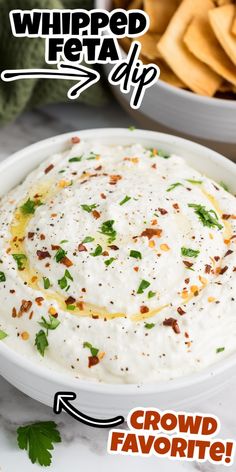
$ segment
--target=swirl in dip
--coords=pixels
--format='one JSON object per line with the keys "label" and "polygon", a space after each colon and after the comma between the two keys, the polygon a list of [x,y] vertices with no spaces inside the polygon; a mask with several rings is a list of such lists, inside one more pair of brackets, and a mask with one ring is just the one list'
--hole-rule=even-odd
{"label": "swirl in dip", "polygon": [[235,198],[216,183],[189,167],[181,157],[167,155],[158,149],[148,149],[139,144],[114,147],[74,139],[70,150],[53,156],[27,177],[24,182],[2,199],[0,219],[0,339],[14,350],[47,367],[68,373],[74,377],[110,383],[139,383],[170,379],[198,371],[232,353],[236,348],[235,284],[236,276],[236,211]]}

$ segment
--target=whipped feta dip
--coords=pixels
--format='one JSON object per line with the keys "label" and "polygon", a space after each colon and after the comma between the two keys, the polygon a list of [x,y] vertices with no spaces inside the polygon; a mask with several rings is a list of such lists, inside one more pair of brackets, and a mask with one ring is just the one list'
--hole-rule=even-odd
{"label": "whipped feta dip", "polygon": [[51,156],[27,177],[24,182],[2,198],[0,205],[0,341],[33,362],[77,378],[106,383],[142,383],[169,380],[202,370],[236,351],[236,198],[218,184],[190,167],[181,156],[169,155],[159,148],[149,149],[138,143],[130,146],[107,146],[99,142],[84,141],[74,137],[68,151]]}

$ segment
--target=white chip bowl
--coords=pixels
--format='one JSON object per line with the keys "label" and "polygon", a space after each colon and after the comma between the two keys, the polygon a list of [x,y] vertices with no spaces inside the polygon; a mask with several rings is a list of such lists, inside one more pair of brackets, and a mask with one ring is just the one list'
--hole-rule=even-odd
{"label": "white chip bowl", "polygon": [[[144,126],[157,130],[170,132],[174,131],[185,137],[194,137],[194,139],[217,150],[236,160],[236,100],[229,100],[200,96],[189,91],[179,89],[160,80],[157,83],[146,91],[141,107],[138,111],[134,111],[130,106],[130,94],[125,94],[121,93],[119,86],[111,86],[112,92],[123,107]],[[112,4],[111,0],[97,0],[96,3],[97,8],[110,10]],[[103,67],[107,76],[114,65],[106,63]],[[125,59],[126,54],[122,51],[122,55]]]}
{"label": "white chip bowl", "polygon": [[[199,373],[169,381],[141,385],[131,384],[105,384],[75,379],[70,376],[49,369],[43,366],[43,362],[39,365],[11,349],[2,341],[0,345],[0,374],[16,387],[31,397],[47,405],[52,406],[54,396],[57,391],[69,391],[77,394],[77,398],[73,404],[83,412],[98,418],[108,418],[114,415],[121,414],[126,415],[131,408],[142,406],[150,407],[185,409],[191,404],[225,386],[236,371],[236,353]],[[184,157],[189,164],[218,182],[222,180],[236,193],[236,165],[222,156],[213,151],[198,144],[173,136],[150,131],[119,129],[96,129],[69,133],[45,140],[30,146],[16,153],[0,164],[0,196],[2,196],[25,178],[27,174],[52,154],[61,152],[68,148],[72,136],[79,135],[81,139],[92,140],[100,140],[103,144],[114,145],[128,145],[138,142],[145,146],[165,149],[169,153],[175,153]]]}

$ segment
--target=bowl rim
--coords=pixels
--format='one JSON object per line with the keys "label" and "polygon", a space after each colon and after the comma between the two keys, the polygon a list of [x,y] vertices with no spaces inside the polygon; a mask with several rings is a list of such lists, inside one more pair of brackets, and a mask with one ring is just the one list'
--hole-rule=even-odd
{"label": "bowl rim", "polygon": [[[185,376],[175,378],[171,380],[157,382],[124,384],[116,383],[101,383],[89,380],[79,379],[71,377],[66,373],[55,371],[50,368],[44,366],[40,363],[35,363],[3,342],[0,342],[0,357],[29,373],[60,387],[77,391],[79,390],[101,394],[119,395],[123,396],[128,395],[140,395],[167,392],[189,387],[199,383],[203,383],[213,377],[224,373],[236,364],[236,353],[230,355],[222,360],[212,364],[199,372],[195,372]],[[25,156],[29,153],[33,155],[33,151],[45,150],[50,147],[54,146],[67,144],[72,137],[78,135],[85,139],[93,139],[97,136],[104,139],[109,138],[125,138],[130,136],[144,141],[150,138],[163,142],[172,146],[181,145],[186,151],[191,150],[209,158],[215,163],[226,169],[230,173],[236,174],[236,165],[225,157],[218,153],[200,144],[173,135],[152,131],[137,129],[131,131],[124,128],[98,128],[92,129],[74,131],[62,134],[37,142],[26,147],[0,162],[0,175],[2,170],[6,169],[24,162]],[[46,158],[43,156],[42,161]]]}
{"label": "bowl rim", "polygon": [[[216,107],[220,107],[221,104],[226,108],[236,110],[236,100],[227,99],[215,97],[211,97],[200,95],[189,90],[182,89],[167,83],[160,79],[154,84],[155,88],[159,86],[171,94],[176,95],[194,102],[198,102],[199,104],[211,106]],[[112,5],[111,4],[111,0],[95,0],[95,7],[101,9],[108,9],[108,4]],[[124,57],[128,57],[126,53],[120,45],[120,48]],[[138,41],[138,37],[134,39]]]}

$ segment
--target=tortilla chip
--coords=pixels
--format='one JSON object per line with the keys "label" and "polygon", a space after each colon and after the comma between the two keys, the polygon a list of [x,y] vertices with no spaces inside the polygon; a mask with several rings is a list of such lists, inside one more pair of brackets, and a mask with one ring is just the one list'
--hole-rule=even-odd
{"label": "tortilla chip", "polygon": [[233,2],[233,0],[215,0],[214,2],[216,7],[222,6],[228,4],[232,4]]}
{"label": "tortilla chip", "polygon": [[190,52],[214,70],[219,75],[236,86],[236,68],[227,55],[221,46],[212,30],[209,22],[207,18],[197,17],[192,20],[192,21],[184,37],[184,41]]}
{"label": "tortilla chip", "polygon": [[161,57],[161,56],[157,48],[157,43],[158,43],[160,39],[160,35],[156,34],[146,33],[146,34],[134,39],[139,41],[142,47],[141,52],[142,56],[145,56],[149,61],[153,61],[156,59]]}
{"label": "tortilla chip", "polygon": [[232,30],[231,29],[232,34],[236,35],[236,9],[235,11],[235,17],[233,21]]}
{"label": "tortilla chip", "polygon": [[219,89],[219,92],[225,93],[230,92],[236,93],[234,92],[236,92],[236,88],[233,84],[226,81],[224,81],[221,85]]}
{"label": "tortilla chip", "polygon": [[226,5],[209,11],[209,17],[211,25],[215,34],[221,45],[233,63],[236,65],[236,37],[231,33],[232,23],[235,17],[235,6],[230,4],[231,5]]}
{"label": "tortilla chip", "polygon": [[161,34],[163,34],[167,27],[170,20],[177,8],[179,4],[179,0],[144,0],[144,8],[145,12],[149,15],[150,19],[150,32]]}
{"label": "tortilla chip", "polygon": [[125,53],[129,53],[128,52],[130,48],[131,43],[131,39],[126,37],[122,38],[119,38],[118,40],[119,44]]}
{"label": "tortilla chip", "polygon": [[172,18],[166,31],[158,44],[158,48],[162,56],[177,76],[193,91],[201,95],[213,96],[218,89],[222,81],[222,78],[206,65],[200,61],[193,55],[190,52],[182,40],[187,27],[194,17],[201,16],[206,17],[209,11],[214,5],[211,0],[183,0],[176,12]]}
{"label": "tortilla chip", "polygon": [[142,9],[143,5],[143,0],[132,0],[129,4],[127,9],[129,10],[132,9]]}
{"label": "tortilla chip", "polygon": [[160,69],[160,79],[163,81],[168,83],[169,84],[178,88],[186,88],[185,84],[179,79],[169,67],[163,60],[159,60],[157,63]]}
{"label": "tortilla chip", "polygon": [[121,8],[126,9],[129,3],[129,0],[113,0],[113,8]]}

